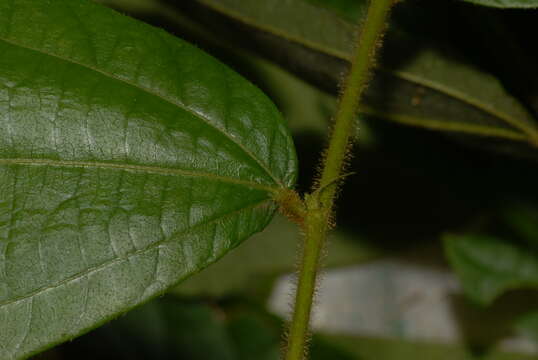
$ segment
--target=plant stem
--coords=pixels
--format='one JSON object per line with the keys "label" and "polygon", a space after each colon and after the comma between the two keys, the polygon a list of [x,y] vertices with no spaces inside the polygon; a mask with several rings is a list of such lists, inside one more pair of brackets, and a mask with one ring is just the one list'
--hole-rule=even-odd
{"label": "plant stem", "polygon": [[370,70],[375,60],[375,54],[385,27],[386,20],[393,0],[371,0],[367,16],[358,39],[358,45],[355,50],[350,71],[347,77],[344,90],[340,100],[328,149],[325,154],[322,174],[316,189],[311,194],[306,196],[306,212],[304,224],[305,238],[296,294],[294,312],[288,336],[288,346],[285,360],[301,360],[305,358],[311,311],[315,289],[320,257],[330,224],[338,184],[342,176],[342,171],[352,135],[354,130],[355,117],[360,97],[367,84]]}
{"label": "plant stem", "polygon": [[298,286],[297,286],[293,318],[289,331],[288,346],[286,356],[286,360],[302,360],[306,351],[306,344],[308,335],[312,303],[315,291],[319,260],[327,230],[327,221],[323,219],[322,212],[309,210],[304,226],[305,230],[305,242],[303,246],[303,251]]}
{"label": "plant stem", "polygon": [[339,103],[335,119],[334,129],[331,135],[330,142],[324,161],[324,166],[319,186],[323,189],[328,186],[329,188],[321,194],[321,200],[324,208],[330,208],[333,204],[337,187],[334,181],[340,177],[341,172],[354,128],[356,112],[360,97],[368,82],[370,70],[375,61],[375,54],[385,27],[386,19],[393,0],[371,0],[366,19],[361,31],[352,61],[352,66],[345,83],[345,88]]}

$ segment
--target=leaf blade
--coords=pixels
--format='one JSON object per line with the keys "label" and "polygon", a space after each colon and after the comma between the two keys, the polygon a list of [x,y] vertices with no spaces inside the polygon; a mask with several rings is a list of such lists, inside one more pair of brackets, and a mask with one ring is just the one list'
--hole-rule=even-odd
{"label": "leaf blade", "polygon": [[263,229],[275,213],[272,192],[293,186],[296,175],[296,159],[289,130],[275,107],[260,91],[220,63],[182,40],[86,1],[53,1],[21,0],[0,3],[0,126],[5,130],[0,137],[0,188],[5,195],[0,200],[0,347],[0,358],[11,359],[23,358],[78,335],[159,294],[182,279],[220,258],[250,235]]}
{"label": "leaf blade", "polygon": [[[537,126],[533,117],[519,102],[505,91],[497,79],[465,61],[451,48],[442,49],[432,42],[398,28],[387,35],[383,58],[367,92],[361,112],[412,125],[439,130],[462,132],[477,135],[529,142],[534,146],[538,138]],[[263,34],[252,36],[252,40],[272,46],[282,43],[282,54],[274,55],[275,49],[263,54],[277,61],[326,88],[334,90],[342,72],[346,71],[346,63],[350,60],[352,37],[356,30],[356,25],[326,10],[301,1],[264,0],[262,6],[255,7],[252,2],[197,0],[203,5]],[[447,114],[442,108],[458,108],[459,114]],[[353,13],[364,14],[360,6],[354,4]],[[322,19],[314,21],[308,21],[304,19]],[[338,31],[326,31],[337,27]],[[450,106],[443,106],[444,102],[450,103]],[[261,11],[267,7],[272,11]],[[302,13],[310,14],[303,18]]]}

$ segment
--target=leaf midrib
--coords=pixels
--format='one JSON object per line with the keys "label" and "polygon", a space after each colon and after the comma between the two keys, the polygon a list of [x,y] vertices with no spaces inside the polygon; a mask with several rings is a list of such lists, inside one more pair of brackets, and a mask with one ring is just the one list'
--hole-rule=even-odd
{"label": "leaf midrib", "polygon": [[[425,79],[419,77],[415,74],[402,71],[398,71],[377,67],[377,69],[397,78],[401,80],[420,85],[451,97],[467,104],[506,122],[510,126],[522,131],[530,139],[538,137],[538,132],[523,122],[513,118],[509,115],[505,113],[492,108],[478,99],[465,96],[458,91]],[[328,49],[309,40],[299,36],[294,36],[271,26],[254,22],[238,13],[236,13],[213,3],[202,0],[205,5],[234,19],[253,27],[280,37],[311,49],[337,58],[346,61],[351,61],[350,55],[335,49]]]}
{"label": "leaf midrib", "polygon": [[79,272],[59,281],[54,284],[41,287],[23,295],[6,300],[0,302],[0,308],[37,296],[42,293],[59,287],[106,268],[109,266],[122,261],[127,261],[138,255],[146,253],[178,237],[186,234],[198,228],[220,222],[227,218],[238,214],[244,211],[255,209],[270,201],[268,198],[262,201],[254,203],[221,216],[207,220],[178,232],[167,238],[155,242],[141,249],[138,249],[128,253],[124,256],[117,256],[107,261]]}
{"label": "leaf midrib", "polygon": [[487,137],[495,137],[518,141],[526,141],[527,137],[520,132],[502,128],[491,127],[475,124],[469,124],[461,122],[448,122],[432,118],[429,118],[427,122],[422,121],[416,117],[397,114],[374,109],[374,108],[364,105],[360,105],[358,110],[362,113],[392,120],[404,124],[422,127],[427,129],[438,130],[467,133]]}
{"label": "leaf midrib", "polygon": [[267,191],[273,193],[279,190],[277,187],[273,187],[245,180],[197,171],[163,167],[132,164],[125,164],[106,162],[78,161],[65,160],[43,159],[11,158],[0,158],[0,165],[39,166],[64,167],[73,168],[96,168],[138,172],[154,174],[169,175],[204,178],[215,181],[244,186],[256,189]]}
{"label": "leaf midrib", "polygon": [[218,126],[213,123],[201,113],[193,110],[187,107],[183,104],[179,102],[155,92],[150,89],[133,82],[102,70],[87,64],[85,64],[69,58],[63,57],[57,54],[19,43],[10,38],[0,37],[0,41],[2,41],[13,46],[22,48],[61,60],[84,68],[93,71],[113,80],[121,82],[162,100],[191,114],[196,118],[199,119],[223,135],[242,150],[249,158],[253,159],[276,184],[283,188],[286,186],[275,176],[272,173],[265,164],[251,153],[248,149]]}

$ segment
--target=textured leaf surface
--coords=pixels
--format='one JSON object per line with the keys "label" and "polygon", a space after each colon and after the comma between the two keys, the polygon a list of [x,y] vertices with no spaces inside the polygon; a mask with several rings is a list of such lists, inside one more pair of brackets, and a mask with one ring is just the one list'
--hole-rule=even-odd
{"label": "textured leaf surface", "polygon": [[[451,48],[442,48],[430,41],[394,28],[387,36],[383,57],[377,73],[365,95],[362,112],[406,124],[440,130],[461,132],[486,136],[537,143],[538,133],[534,119],[519,102],[505,91],[497,79],[460,59]],[[356,31],[356,25],[327,10],[303,0],[247,0],[197,0],[207,7],[245,26],[259,30],[248,35],[250,43],[259,42],[255,48],[323,87],[334,89],[351,56],[352,39]],[[361,2],[361,6],[353,6],[353,13],[364,14],[366,2]],[[342,2],[337,3],[340,8],[347,6]],[[333,2],[327,1],[327,5],[334,6]]]}
{"label": "textured leaf surface", "polygon": [[92,3],[69,0],[7,0],[0,3],[0,221],[0,359],[21,359],[42,349],[78,335],[152,297],[219,258],[250,235],[264,228],[274,212],[271,191],[294,185],[297,162],[288,130],[276,108],[260,91],[214,59],[177,38]]}
{"label": "textured leaf surface", "polygon": [[493,237],[476,235],[447,235],[445,239],[445,249],[448,259],[458,275],[466,293],[472,300],[484,304],[489,304],[497,297],[507,290],[524,287],[538,287],[538,258],[535,253],[527,251],[515,245]]}
{"label": "textured leaf surface", "polygon": [[538,7],[538,1],[534,0],[464,0],[464,1],[472,3],[479,5],[494,7],[501,8],[525,8],[529,9]]}

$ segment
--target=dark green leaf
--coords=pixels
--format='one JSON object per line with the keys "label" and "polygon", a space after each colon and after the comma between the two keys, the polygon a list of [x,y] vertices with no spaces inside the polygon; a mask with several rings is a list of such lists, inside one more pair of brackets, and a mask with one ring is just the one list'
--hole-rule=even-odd
{"label": "dark green leaf", "polygon": [[494,237],[479,235],[446,235],[445,240],[445,251],[449,261],[457,273],[467,295],[477,303],[490,304],[497,297],[508,290],[524,287],[538,287],[538,258],[535,253]]}
{"label": "dark green leaf", "polygon": [[[361,108],[362,112],[406,124],[453,132],[459,132],[518,141],[527,141],[535,145],[538,141],[538,131],[533,118],[520,103],[506,92],[497,79],[465,61],[453,48],[440,46],[431,40],[404,31],[395,27],[387,36],[383,58],[366,94]],[[326,10],[302,0],[264,0],[260,1],[228,0],[197,0],[208,8],[241,25],[236,27],[237,34],[232,31],[229,38],[237,39],[240,31],[244,46],[251,46],[323,87],[334,90],[351,56],[351,47],[357,26]],[[362,15],[367,2],[361,2],[362,8],[353,10]],[[245,32],[245,26],[255,31]],[[211,24],[219,24],[212,17]]]}
{"label": "dark green leaf", "polygon": [[464,1],[472,3],[479,5],[494,7],[501,8],[524,8],[529,9],[538,7],[538,0],[464,0]]}
{"label": "dark green leaf", "polygon": [[88,330],[168,289],[173,284],[215,261],[246,238],[265,227],[275,211],[270,193],[295,184],[296,160],[291,137],[277,109],[258,89],[206,54],[179,39],[90,2],[69,0],[7,0],[0,3],[0,152],[0,359],[22,358]]}

